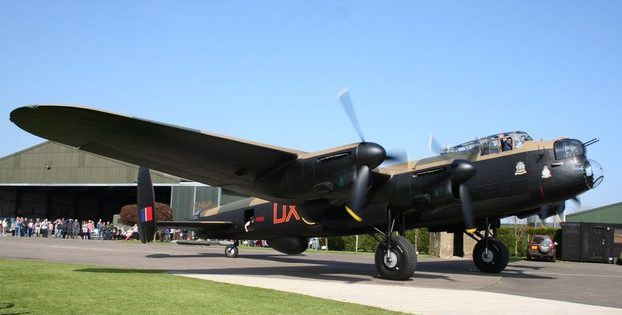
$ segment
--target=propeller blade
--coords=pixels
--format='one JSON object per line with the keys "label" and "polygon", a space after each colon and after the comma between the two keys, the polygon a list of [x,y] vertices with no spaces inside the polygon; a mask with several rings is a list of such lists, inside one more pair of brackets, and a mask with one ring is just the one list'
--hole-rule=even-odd
{"label": "propeller blade", "polygon": [[341,103],[357,133],[358,133],[361,142],[365,142],[363,134],[361,129],[355,112],[350,98],[348,89],[344,88],[338,92],[337,96]]}
{"label": "propeller blade", "polygon": [[470,195],[468,189],[465,184],[460,184],[459,189],[459,195],[461,203],[462,212],[466,231],[471,233],[475,231],[476,229],[474,221],[471,202]]}
{"label": "propeller blade", "polygon": [[558,205],[556,213],[559,214],[563,213],[565,211],[566,207],[566,201],[561,201]]}
{"label": "propeller blade", "polygon": [[366,203],[366,197],[367,191],[369,187],[370,179],[371,175],[369,166],[365,165],[361,165],[358,170],[355,181],[352,186],[351,197],[349,202],[346,206],[347,211],[357,222],[362,222],[362,218],[359,214],[364,207]]}
{"label": "propeller blade", "polygon": [[388,153],[387,154],[385,160],[386,161],[388,161],[402,163],[408,162],[408,155],[406,151],[392,151]]}
{"label": "propeller blade", "polygon": [[429,140],[429,150],[433,153],[440,155],[442,152],[443,154],[443,148],[438,142],[432,134],[431,133]]}
{"label": "propeller blade", "polygon": [[571,199],[569,200],[572,200],[575,204],[576,206],[580,208],[581,206],[581,201],[579,197],[577,196],[576,196]]}
{"label": "propeller blade", "polygon": [[540,208],[540,212],[538,215],[538,216],[542,221],[549,217],[549,206],[547,205],[542,205]]}
{"label": "propeller blade", "polygon": [[481,151],[481,144],[478,144],[478,145],[470,150],[468,155],[467,155],[466,159],[470,161],[473,161],[480,155]]}

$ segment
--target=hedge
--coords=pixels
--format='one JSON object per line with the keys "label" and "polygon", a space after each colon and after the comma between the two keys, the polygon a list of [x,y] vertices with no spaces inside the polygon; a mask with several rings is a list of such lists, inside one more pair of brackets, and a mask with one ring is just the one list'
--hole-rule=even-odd
{"label": "hedge", "polygon": [[[429,243],[429,234],[426,228],[410,230],[406,232],[406,238],[410,240],[416,247],[419,253],[428,253]],[[347,251],[355,251],[356,247],[356,235],[350,235],[350,236],[328,237],[328,250]],[[372,237],[366,234],[362,235],[359,235],[358,250],[360,252],[375,252],[378,242]],[[323,238],[321,242],[325,242]]]}
{"label": "hedge", "polygon": [[[502,227],[497,230],[497,238],[504,242],[508,248],[509,253],[513,257],[525,257],[528,241],[532,235],[551,235],[557,243],[559,248],[561,248],[561,229],[555,228],[540,227],[536,228],[523,225],[507,226]],[[427,254],[429,250],[429,234],[427,229],[421,228],[407,231],[406,236],[416,247],[420,254]],[[356,236],[352,235],[350,236],[328,237],[328,249],[340,251],[354,251],[356,247]],[[363,252],[375,252],[377,245],[377,241],[369,235],[359,235],[358,251]],[[324,245],[325,239],[321,238],[322,245]],[[558,256],[560,251],[558,248]]]}

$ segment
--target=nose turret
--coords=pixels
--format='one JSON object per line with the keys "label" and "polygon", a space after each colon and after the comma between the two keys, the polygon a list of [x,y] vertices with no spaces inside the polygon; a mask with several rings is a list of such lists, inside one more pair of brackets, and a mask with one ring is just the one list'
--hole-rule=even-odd
{"label": "nose turret", "polygon": [[604,177],[604,171],[602,167],[598,162],[594,160],[589,159],[584,162],[584,174],[586,185],[591,189],[595,188],[603,181]]}

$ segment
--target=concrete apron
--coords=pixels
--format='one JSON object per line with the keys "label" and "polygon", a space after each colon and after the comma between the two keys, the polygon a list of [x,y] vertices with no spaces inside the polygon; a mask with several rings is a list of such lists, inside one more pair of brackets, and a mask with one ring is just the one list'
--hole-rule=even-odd
{"label": "concrete apron", "polygon": [[622,309],[519,296],[470,290],[463,290],[407,287],[399,285],[387,285],[352,283],[333,281],[290,279],[283,278],[231,275],[181,274],[177,275],[219,282],[284,291],[345,302],[367,305],[395,311],[428,315],[452,315],[456,314],[467,315],[480,315],[484,312],[489,313],[520,314],[622,314]]}

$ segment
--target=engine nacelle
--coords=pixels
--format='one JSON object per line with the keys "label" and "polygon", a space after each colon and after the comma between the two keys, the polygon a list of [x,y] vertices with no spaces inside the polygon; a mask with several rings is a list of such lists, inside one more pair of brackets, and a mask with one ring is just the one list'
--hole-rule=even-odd
{"label": "engine nacelle", "polygon": [[275,190],[273,194],[284,199],[294,199],[298,201],[305,201],[321,199],[335,200],[346,199],[350,197],[352,185],[355,181],[358,170],[362,165],[373,169],[379,166],[386,158],[386,151],[380,145],[369,142],[364,142],[310,154],[289,164],[279,173],[272,178],[277,181]]}
{"label": "engine nacelle", "polygon": [[294,198],[300,200],[311,200],[321,198],[331,199],[348,198],[352,184],[356,176],[357,165],[355,149],[350,149],[341,151],[326,155],[297,160],[288,167],[280,178],[280,182],[279,189],[274,193],[286,198]]}
{"label": "engine nacelle", "polygon": [[444,181],[429,187],[427,187],[418,193],[413,196],[413,203],[416,208],[423,209],[434,208],[439,207],[453,203],[459,200],[458,197],[457,192],[454,188],[449,180]]}
{"label": "engine nacelle", "polygon": [[285,236],[281,237],[273,238],[267,240],[269,246],[280,252],[290,255],[300,254],[305,251],[308,247],[308,239],[304,237],[292,236]]}

